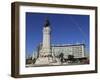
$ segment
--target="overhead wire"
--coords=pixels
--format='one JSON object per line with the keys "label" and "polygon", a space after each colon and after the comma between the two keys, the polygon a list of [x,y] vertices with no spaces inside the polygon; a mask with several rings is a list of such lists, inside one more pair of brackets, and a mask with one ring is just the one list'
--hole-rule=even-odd
{"label": "overhead wire", "polygon": [[[75,24],[78,29],[82,34],[84,38],[84,42],[86,39],[86,35],[84,31],[82,30],[81,25],[77,24],[79,23],[75,21],[77,20],[74,20],[72,16],[70,16],[70,20]],[[75,27],[74,26],[74,28],[75,28]]]}

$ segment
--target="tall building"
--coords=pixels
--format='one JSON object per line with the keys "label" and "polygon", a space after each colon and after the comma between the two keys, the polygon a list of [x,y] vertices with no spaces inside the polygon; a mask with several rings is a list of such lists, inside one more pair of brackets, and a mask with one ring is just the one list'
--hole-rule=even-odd
{"label": "tall building", "polygon": [[54,53],[55,56],[59,56],[62,52],[64,54],[64,58],[68,58],[68,55],[73,55],[75,59],[76,58],[81,58],[85,57],[85,45],[83,44],[60,44],[58,45],[52,45],[51,50],[53,55]]}

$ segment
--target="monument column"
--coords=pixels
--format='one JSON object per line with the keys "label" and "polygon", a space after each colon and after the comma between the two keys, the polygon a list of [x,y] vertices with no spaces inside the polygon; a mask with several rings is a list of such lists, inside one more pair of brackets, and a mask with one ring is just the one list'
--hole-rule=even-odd
{"label": "monument column", "polygon": [[50,44],[50,36],[51,32],[50,28],[50,24],[49,20],[46,20],[46,21],[43,28],[43,38],[42,49],[41,54],[42,56],[46,56],[51,55]]}
{"label": "monument column", "polygon": [[50,23],[48,19],[46,19],[43,29],[43,36],[42,47],[40,51],[39,52],[39,56],[37,60],[36,59],[36,64],[44,64],[42,65],[46,64],[50,64],[52,61],[51,47],[50,45],[51,45],[50,41],[51,31],[50,27]]}

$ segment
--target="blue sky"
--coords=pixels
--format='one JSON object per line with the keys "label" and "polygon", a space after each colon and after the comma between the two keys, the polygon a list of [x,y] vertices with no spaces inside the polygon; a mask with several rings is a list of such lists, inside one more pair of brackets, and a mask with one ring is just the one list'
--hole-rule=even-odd
{"label": "blue sky", "polygon": [[51,35],[51,43],[54,44],[69,44],[82,43],[84,42],[86,46],[87,51],[89,51],[89,15],[79,15],[63,14],[56,14],[40,13],[31,13],[27,12],[26,15],[26,54],[28,55],[32,55],[35,50],[36,52],[37,47],[42,41],[42,36],[43,36],[42,32],[44,25],[46,17],[48,17],[49,21],[50,21]]}

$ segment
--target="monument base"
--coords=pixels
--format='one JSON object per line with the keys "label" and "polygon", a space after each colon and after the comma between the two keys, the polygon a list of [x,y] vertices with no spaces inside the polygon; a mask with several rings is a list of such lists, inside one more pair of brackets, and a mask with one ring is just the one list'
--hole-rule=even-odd
{"label": "monument base", "polygon": [[60,59],[55,58],[55,59],[52,57],[40,57],[36,60],[35,65],[60,65],[62,63],[58,60]]}
{"label": "monument base", "polygon": [[48,63],[48,65],[52,63],[53,62],[52,57],[41,57],[37,58],[37,59],[35,63],[35,64],[39,65],[37,64],[42,65],[47,65]]}

